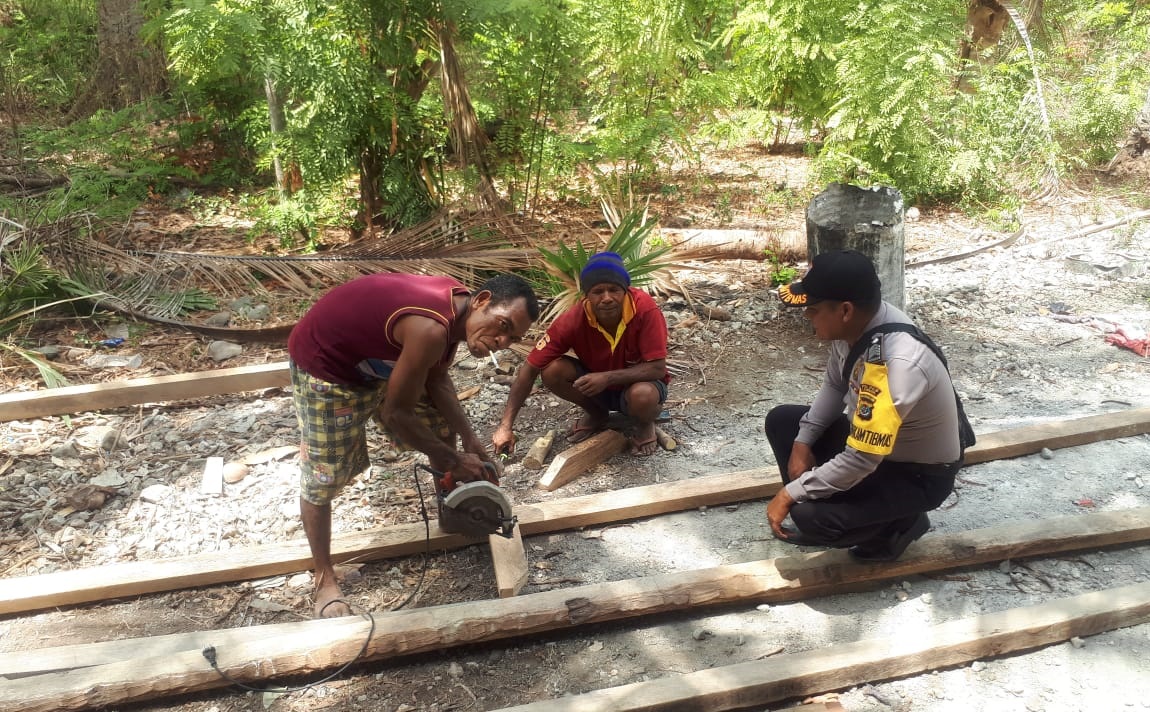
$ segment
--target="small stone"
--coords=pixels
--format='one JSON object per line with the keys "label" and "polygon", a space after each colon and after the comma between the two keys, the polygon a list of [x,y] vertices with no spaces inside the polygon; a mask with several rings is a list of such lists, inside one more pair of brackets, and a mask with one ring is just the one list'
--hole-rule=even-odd
{"label": "small stone", "polygon": [[101,487],[118,488],[125,485],[126,481],[122,475],[115,470],[110,469],[103,472],[90,480],[89,484]]}
{"label": "small stone", "polygon": [[458,680],[462,678],[464,673],[463,667],[458,662],[453,662],[449,664],[448,674],[450,678]]}
{"label": "small stone", "polygon": [[119,430],[110,429],[101,437],[100,446],[101,449],[111,451],[127,447],[128,441]]}
{"label": "small stone", "polygon": [[981,661],[974,661],[971,665],[972,672],[982,672],[985,668],[985,664]]}
{"label": "small stone", "polygon": [[709,630],[702,628],[696,628],[692,633],[692,637],[697,641],[701,641],[713,635]]}
{"label": "small stone", "polygon": [[1085,647],[1085,641],[1076,635],[1075,637],[1070,638],[1069,642],[1074,648],[1079,649]]}
{"label": "small stone", "polygon": [[142,356],[138,355],[122,355],[116,354],[96,353],[84,359],[84,364],[93,368],[128,368],[132,369],[139,368],[142,364]]}
{"label": "small stone", "polygon": [[209,344],[207,351],[209,358],[218,363],[239,355],[244,351],[241,345],[225,341],[214,341]]}
{"label": "small stone", "polygon": [[250,468],[245,464],[237,462],[229,462],[224,465],[223,470],[223,478],[226,483],[233,484],[240,482],[249,474]]}
{"label": "small stone", "polygon": [[31,350],[40,354],[48,360],[57,360],[60,356],[63,350],[60,346],[49,345],[47,346],[37,347]]}
{"label": "small stone", "polygon": [[772,607],[768,604],[760,604],[756,606],[756,611],[761,612],[769,612]]}
{"label": "small stone", "polygon": [[226,310],[215,314],[205,319],[205,325],[215,327],[227,327],[230,325],[232,314]]}
{"label": "small stone", "polygon": [[171,496],[172,488],[164,484],[155,484],[144,488],[139,494],[140,500],[155,504],[163,501]]}
{"label": "small stone", "polygon": [[79,451],[76,443],[73,439],[68,441],[52,449],[51,456],[64,459],[75,459],[79,457]]}
{"label": "small stone", "polygon": [[1053,459],[1054,455],[1050,448],[1045,447],[1040,450],[1040,457],[1045,460],[1049,460]]}

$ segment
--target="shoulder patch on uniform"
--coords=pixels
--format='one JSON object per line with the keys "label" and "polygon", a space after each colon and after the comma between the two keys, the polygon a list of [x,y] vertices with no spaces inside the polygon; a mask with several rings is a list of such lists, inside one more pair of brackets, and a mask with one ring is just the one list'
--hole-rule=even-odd
{"label": "shoulder patch on uniform", "polygon": [[883,340],[881,334],[874,334],[869,345],[868,345],[864,354],[864,361],[868,363],[885,363],[883,356]]}

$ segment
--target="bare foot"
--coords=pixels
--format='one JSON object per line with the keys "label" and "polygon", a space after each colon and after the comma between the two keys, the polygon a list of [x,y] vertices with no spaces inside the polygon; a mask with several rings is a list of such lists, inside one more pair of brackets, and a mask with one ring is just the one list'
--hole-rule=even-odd
{"label": "bare foot", "polygon": [[632,442],[630,453],[636,456],[649,456],[657,452],[658,446],[654,423],[640,425],[637,431],[631,440]]}
{"label": "bare foot", "polygon": [[331,618],[348,616],[353,614],[349,605],[341,599],[342,593],[336,582],[326,583],[321,580],[314,593],[314,599],[315,603],[313,613],[315,618]]}

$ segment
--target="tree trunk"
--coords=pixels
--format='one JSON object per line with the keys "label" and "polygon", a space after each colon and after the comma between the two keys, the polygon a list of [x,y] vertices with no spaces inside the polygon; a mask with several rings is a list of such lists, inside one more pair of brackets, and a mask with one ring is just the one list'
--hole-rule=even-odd
{"label": "tree trunk", "polygon": [[1150,89],[1148,89],[1144,102],[1129,131],[1126,139],[1122,147],[1110,162],[1107,168],[1108,173],[1121,176],[1130,173],[1141,174],[1150,172],[1145,166],[1150,155]]}
{"label": "tree trunk", "polygon": [[291,195],[291,187],[287,185],[283,163],[279,151],[279,136],[284,133],[286,121],[282,104],[277,88],[275,78],[270,74],[265,74],[264,81],[265,94],[268,102],[269,128],[270,126],[272,158],[277,190],[281,199]]}
{"label": "tree trunk", "polygon": [[1142,108],[1137,116],[1124,145],[1124,150],[1133,157],[1141,156],[1150,150],[1150,89],[1148,89]]}
{"label": "tree trunk", "polygon": [[96,71],[87,89],[72,108],[69,118],[74,119],[85,117],[102,108],[115,110],[144,101],[166,89],[165,58],[161,50],[144,42],[142,34],[144,19],[140,0],[100,0],[98,4],[98,21],[97,32],[98,54]]}
{"label": "tree trunk", "polygon": [[360,197],[358,213],[355,223],[363,226],[363,232],[355,237],[365,236],[369,238],[374,238],[376,234],[375,225],[375,216],[379,213],[380,199],[378,181],[381,172],[380,167],[381,161],[378,148],[369,145],[361,151],[359,162],[359,183]]}
{"label": "tree trunk", "polygon": [[965,74],[969,70],[968,63],[977,63],[979,51],[997,44],[1000,40],[1009,15],[1005,7],[996,0],[970,0],[967,14],[966,33],[959,50],[960,74],[956,81],[956,87],[963,91],[970,92],[970,87]]}

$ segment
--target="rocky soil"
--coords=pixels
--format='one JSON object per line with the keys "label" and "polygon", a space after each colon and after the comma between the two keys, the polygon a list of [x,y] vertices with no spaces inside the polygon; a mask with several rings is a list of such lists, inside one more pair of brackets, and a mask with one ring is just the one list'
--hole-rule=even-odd
{"label": "rocky soil", "polygon": [[[1144,545],[1019,561],[938,576],[916,576],[889,586],[797,603],[707,610],[362,666],[335,681],[285,696],[226,690],[132,707],[143,710],[380,710],[386,712],[484,710],[880,636],[904,636],[942,622],[1150,580],[1150,548]],[[13,578],[119,561],[155,559],[301,539],[297,506],[296,426],[287,392],[272,391],[0,424],[0,574]],[[1091,227],[1138,211],[1120,200],[1068,193],[1055,205],[1028,208],[1022,216],[1026,231],[1015,243],[950,262],[910,266],[907,271],[906,309],[947,351],[959,390],[978,433],[1150,405],[1150,359],[1105,339],[1117,329],[1146,339],[1150,321],[1150,221],[1140,220],[1085,235]],[[769,284],[770,264],[732,260],[681,273],[694,299],[727,309],[731,321],[701,319],[680,296],[665,301],[677,370],[664,427],[682,446],[646,459],[620,455],[552,494],[533,488],[539,476],[512,460],[503,485],[514,501],[525,503],[771,465],[760,424],[775,404],[809,401],[820,381],[826,353],[795,313],[781,310]],[[1150,709],[1150,623],[1034,651],[836,692],[846,710],[1054,711]],[[532,577],[523,593],[788,555],[796,550],[772,538],[758,501],[526,539]],[[933,533],[952,533],[1022,520],[1150,506],[1150,435],[966,467],[954,496],[932,517]],[[130,637],[304,619],[309,613],[310,573],[0,618],[0,650],[7,651]],[[414,593],[418,607],[496,596],[486,546],[347,567],[344,591],[365,611],[387,611]],[[395,454],[376,438],[371,469],[334,506],[337,533],[420,520],[412,458]],[[926,211],[906,224],[908,262],[920,262],[1005,237],[981,232],[961,216]],[[490,363],[464,357],[452,371],[459,390],[480,386],[464,405],[483,433],[493,429],[508,389]],[[532,397],[519,419],[520,455],[547,429],[564,428],[576,414],[543,391]],[[248,466],[231,469],[222,497],[200,494],[201,473],[209,456]],[[247,346],[239,361],[280,361],[283,351]],[[801,229],[801,205],[785,218]],[[142,361],[164,357],[162,345]]]}

